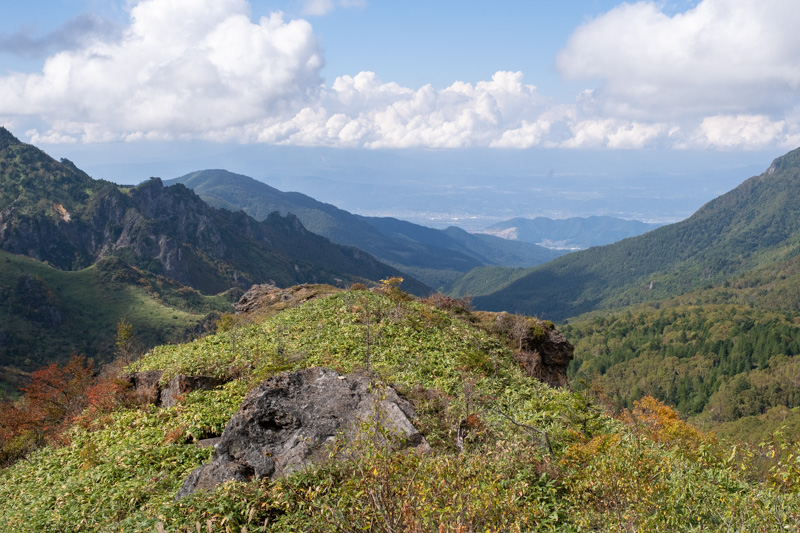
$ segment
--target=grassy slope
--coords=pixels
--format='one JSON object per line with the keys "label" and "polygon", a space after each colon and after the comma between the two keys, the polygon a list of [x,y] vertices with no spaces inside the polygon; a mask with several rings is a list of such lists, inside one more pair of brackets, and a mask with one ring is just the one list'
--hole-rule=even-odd
{"label": "grassy slope", "polygon": [[[192,393],[174,409],[119,409],[85,428],[74,428],[65,447],[44,450],[0,473],[0,525],[13,531],[150,531],[161,528],[167,531],[298,531],[377,530],[395,518],[403,529],[426,531],[460,531],[462,526],[478,531],[725,530],[770,531],[800,524],[797,475],[791,473],[778,488],[752,480],[751,464],[742,472],[734,454],[657,409],[629,427],[602,414],[582,395],[547,387],[523,375],[504,343],[468,322],[419,303],[401,302],[363,291],[340,293],[186,345],[159,347],[137,363],[135,369],[165,368],[166,378],[181,371],[240,376],[220,390]],[[420,427],[435,450],[424,457],[366,445],[357,455],[282,480],[223,485],[211,493],[199,493],[177,503],[172,499],[186,474],[210,457],[210,449],[200,450],[191,441],[219,432],[250,386],[279,370],[321,364],[347,371],[362,368],[366,360],[365,328],[371,328],[370,362],[378,381],[392,384],[417,403]],[[456,428],[466,414],[473,414],[463,451],[454,446]],[[553,456],[542,445],[540,434],[530,428],[549,433]],[[524,425],[514,425],[499,410]]]}
{"label": "grassy slope", "polygon": [[[0,354],[0,365],[30,371],[49,363],[64,361],[73,351],[108,362],[113,356],[117,322],[123,317],[132,324],[135,336],[142,347],[183,340],[210,311],[224,312],[230,310],[230,299],[222,295],[209,297],[163,279],[109,261],[78,271],[62,271],[22,256],[0,252],[0,292],[4,297],[0,306],[0,329],[4,334]],[[33,293],[20,289],[20,284],[28,276],[44,282],[36,284]],[[3,380],[7,388],[12,389],[17,379]],[[49,308],[54,309],[60,319],[53,322]],[[9,370],[3,377],[21,377]]]}

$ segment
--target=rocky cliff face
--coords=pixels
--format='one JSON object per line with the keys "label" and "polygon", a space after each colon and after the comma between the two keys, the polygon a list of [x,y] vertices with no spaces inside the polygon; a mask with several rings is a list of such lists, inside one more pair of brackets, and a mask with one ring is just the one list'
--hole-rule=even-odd
{"label": "rocky cliff face", "polygon": [[517,353],[516,358],[529,375],[554,387],[563,387],[568,385],[567,368],[574,355],[574,347],[563,334],[553,328],[546,328],[543,335],[528,339],[525,343],[525,349]]}
{"label": "rocky cliff face", "polygon": [[132,189],[123,189],[112,183],[94,180],[67,161],[57,162],[36,148],[18,141],[4,129],[0,130],[0,249],[34,258],[65,270],[84,268],[110,255],[119,257],[129,264],[164,276],[207,293],[217,293],[234,286],[247,288],[256,283],[270,283],[286,286],[298,283],[373,280],[400,275],[398,271],[353,248],[341,247],[307,231],[294,216],[272,215],[261,223],[241,213],[213,209],[183,185],[165,187],[156,177]]}
{"label": "rocky cliff face", "polygon": [[574,355],[574,347],[563,334],[556,330],[552,322],[543,321],[536,318],[510,314],[505,312],[497,313],[477,311],[473,313],[485,327],[508,338],[514,345],[516,360],[530,376],[554,387],[562,387],[568,385],[567,368]]}

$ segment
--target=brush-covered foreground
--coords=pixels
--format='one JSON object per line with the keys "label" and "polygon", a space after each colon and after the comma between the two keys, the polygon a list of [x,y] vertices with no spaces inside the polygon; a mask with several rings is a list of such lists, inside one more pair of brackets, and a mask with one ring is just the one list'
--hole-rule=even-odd
{"label": "brush-covered foreground", "polygon": [[[779,437],[754,449],[728,447],[682,422],[669,407],[645,397],[632,410],[611,418],[586,395],[551,388],[526,376],[515,361],[511,342],[486,314],[472,314],[440,298],[438,308],[429,302],[410,301],[394,289],[382,294],[356,290],[342,292],[237,325],[189,344],[157,347],[132,366],[131,370],[163,369],[165,381],[175,374],[211,374],[232,379],[220,390],[191,392],[175,408],[163,409],[121,403],[109,411],[88,414],[55,443],[0,472],[0,531],[230,531],[234,532],[381,531],[797,531],[800,526],[800,462],[797,445]],[[367,439],[335,460],[283,479],[224,484],[212,492],[201,492],[176,502],[173,498],[188,473],[211,458],[211,450],[196,447],[196,440],[219,434],[249,389],[276,372],[321,364],[345,372],[370,369],[376,380],[394,386],[417,406],[417,425],[433,448],[425,455],[401,452]]]}

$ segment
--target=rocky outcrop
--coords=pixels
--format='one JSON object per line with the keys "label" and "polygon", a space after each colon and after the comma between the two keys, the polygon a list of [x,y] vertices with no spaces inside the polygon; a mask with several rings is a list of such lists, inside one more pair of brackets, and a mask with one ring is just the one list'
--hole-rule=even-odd
{"label": "rocky outcrop", "polygon": [[160,370],[152,370],[154,371],[136,372],[122,377],[130,386],[134,397],[138,403],[147,404],[154,404],[158,405],[160,401],[161,389],[159,382],[164,372]]}
{"label": "rocky outcrop", "polygon": [[574,348],[562,333],[556,330],[552,322],[540,320],[536,318],[504,312],[497,313],[476,311],[472,314],[488,329],[509,339],[513,344],[515,351],[515,358],[529,375],[554,387],[562,387],[568,385],[567,368],[574,355]]}
{"label": "rocky outcrop", "polygon": [[160,382],[164,372],[158,370],[138,372],[127,375],[126,379],[131,386],[135,398],[141,403],[158,405],[164,407],[172,407],[178,403],[182,396],[195,390],[212,390],[224,384],[225,380],[212,376],[194,376],[178,375],[172,378],[166,386],[162,386]]}
{"label": "rocky outcrop", "polygon": [[283,300],[280,289],[273,284],[258,284],[253,286],[242,295],[238,302],[233,305],[235,314],[245,314],[250,313],[266,305],[270,305],[276,302]]}
{"label": "rocky outcrop", "polygon": [[167,386],[160,391],[160,402],[162,407],[172,407],[177,404],[183,395],[196,390],[212,390],[224,384],[225,380],[212,376],[192,376],[178,375],[171,379]]}
{"label": "rocky outcrop", "polygon": [[[0,249],[34,258],[64,270],[82,269],[114,255],[131,266],[157,274],[207,294],[216,294],[234,287],[245,289],[256,283],[272,282],[284,286],[307,282],[320,283],[349,283],[400,276],[400,272],[353,248],[337,245],[307,230],[295,215],[272,213],[260,222],[243,213],[212,208],[181,183],[167,187],[155,177],[134,187],[123,187],[101,180],[94,180],[67,161],[57,162],[37,148],[20,142],[0,126]],[[416,282],[418,294],[429,289]]]}
{"label": "rocky outcrop", "polygon": [[297,305],[321,297],[327,296],[336,291],[334,287],[327,285],[310,285],[306,284],[293,286],[285,289],[278,288],[273,284],[254,285],[244,293],[238,302],[233,305],[236,314],[241,315],[271,309],[280,310]]}
{"label": "rocky outcrop", "polygon": [[555,329],[542,323],[540,327],[543,333],[528,339],[524,345],[524,349],[516,354],[516,359],[529,375],[554,387],[564,387],[568,385],[567,368],[574,355],[574,348],[564,335]]}
{"label": "rocky outcrop", "polygon": [[[341,375],[333,370],[316,367],[275,375],[250,392],[226,427],[209,464],[199,467],[188,476],[176,497],[180,498],[202,489],[208,490],[223,482],[232,480],[244,482],[254,478],[279,477],[304,468],[311,463],[318,463],[328,459],[333,444],[339,439],[365,438],[357,432],[362,422],[376,422],[396,437],[399,446],[428,450],[427,442],[410,421],[416,416],[411,405],[390,388],[374,389],[368,375]],[[372,438],[379,438],[383,432],[377,432]]]}

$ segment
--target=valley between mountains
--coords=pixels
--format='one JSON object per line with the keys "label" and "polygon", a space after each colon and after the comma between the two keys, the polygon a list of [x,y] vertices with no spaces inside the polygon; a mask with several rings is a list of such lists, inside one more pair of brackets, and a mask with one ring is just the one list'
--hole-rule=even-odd
{"label": "valley between mountains", "polygon": [[[455,227],[438,230],[391,218],[366,217],[223,170],[204,170],[166,181],[154,177],[135,186],[94,179],[67,160],[57,161],[0,127],[0,480],[0,531],[797,531],[800,521],[800,149],[765,164],[765,170],[676,224],[660,226],[600,217],[565,221],[513,219],[473,234]],[[334,399],[297,401],[325,380],[346,392]],[[312,412],[311,404],[343,405],[355,418],[334,411]]]}

